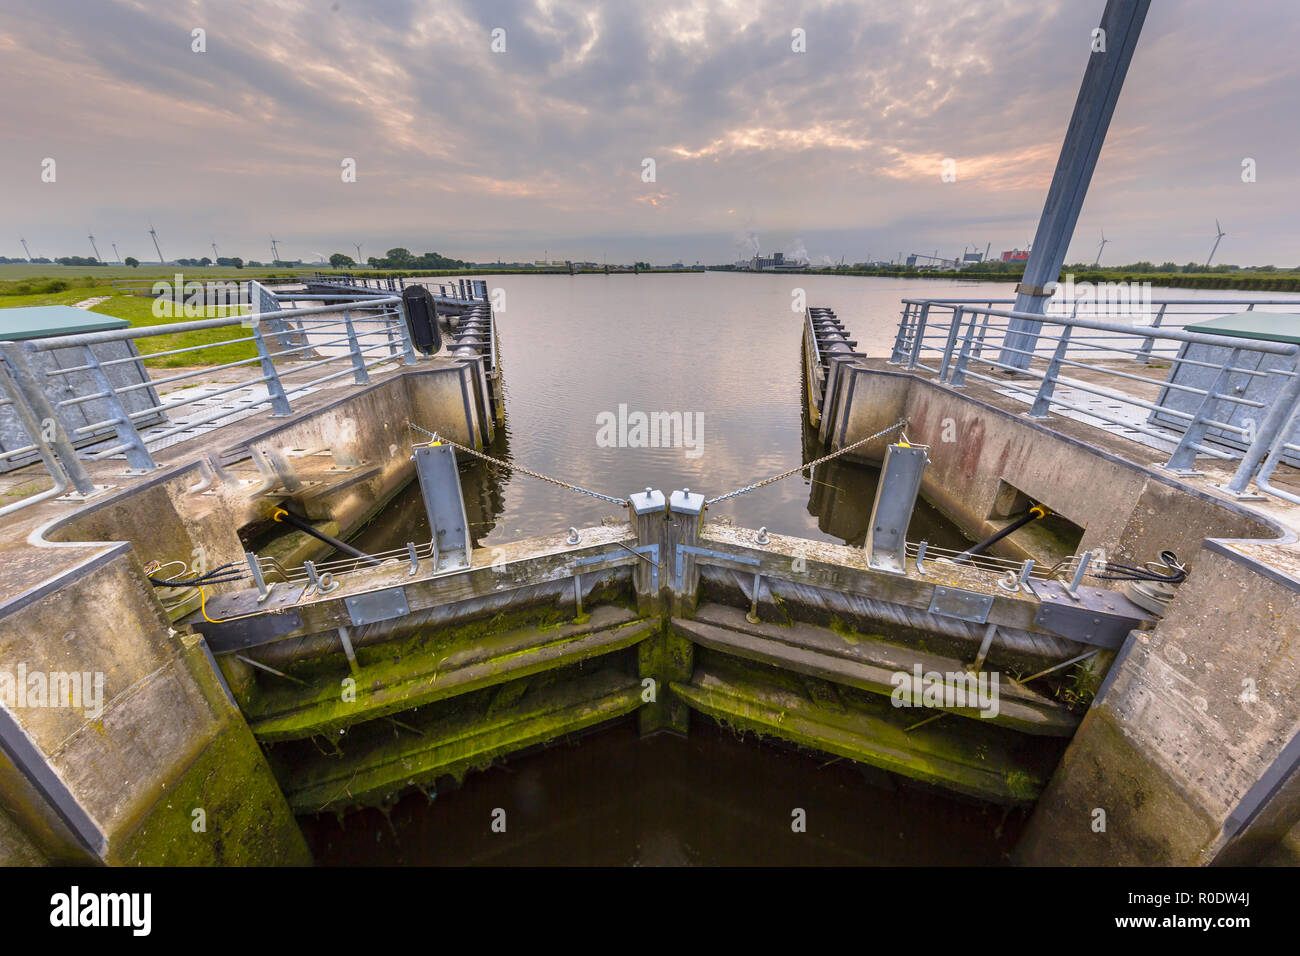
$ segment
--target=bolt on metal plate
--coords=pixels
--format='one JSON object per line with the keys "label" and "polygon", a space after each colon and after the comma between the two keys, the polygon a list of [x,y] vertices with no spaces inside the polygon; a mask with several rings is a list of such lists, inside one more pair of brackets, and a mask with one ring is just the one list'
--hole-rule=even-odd
{"label": "bolt on metal plate", "polygon": [[398,587],[389,589],[346,597],[344,602],[352,623],[356,625],[363,625],[405,616],[410,612],[404,588]]}
{"label": "bolt on metal plate", "polygon": [[993,595],[940,586],[936,586],[929,607],[929,613],[975,623],[986,623],[994,600]]}

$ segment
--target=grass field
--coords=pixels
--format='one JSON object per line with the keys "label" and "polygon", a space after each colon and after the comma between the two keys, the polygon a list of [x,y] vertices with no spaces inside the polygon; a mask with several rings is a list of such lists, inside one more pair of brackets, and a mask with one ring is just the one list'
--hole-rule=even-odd
{"label": "grass field", "polygon": [[[121,294],[110,284],[99,278],[54,278],[52,285],[66,284],[69,288],[21,293],[14,291],[25,286],[41,287],[52,284],[47,273],[38,278],[0,283],[0,308],[60,305],[73,305],[84,300],[106,296],[107,300],[92,307],[89,311],[127,320],[133,326],[146,327],[189,321],[199,318],[217,318],[238,313],[223,306],[206,307],[202,316],[157,317],[153,311],[155,299]],[[257,353],[253,342],[230,341],[249,337],[250,330],[237,325],[230,328],[210,329],[136,340],[141,355],[180,348],[217,345],[225,341],[232,344],[148,360],[146,365],[162,368],[220,364],[255,357]]]}
{"label": "grass field", "polygon": [[[230,267],[162,266],[155,264],[143,264],[136,268],[114,265],[95,267],[48,264],[0,264],[0,283],[41,278],[71,280],[86,279],[102,284],[111,280],[172,278],[177,271],[194,278],[255,278],[274,275],[292,278],[304,273],[333,273],[337,271],[327,267],[309,266],[288,269],[258,268],[251,267],[240,271]],[[369,274],[368,269],[355,269],[352,274]]]}

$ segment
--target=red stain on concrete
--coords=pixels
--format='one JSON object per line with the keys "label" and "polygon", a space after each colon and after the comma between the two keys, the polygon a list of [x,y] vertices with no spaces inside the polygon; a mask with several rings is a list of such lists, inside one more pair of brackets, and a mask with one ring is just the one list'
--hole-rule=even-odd
{"label": "red stain on concrete", "polygon": [[982,419],[976,418],[972,421],[958,421],[958,440],[960,444],[960,456],[959,460],[961,473],[968,478],[972,478],[976,475],[983,448],[985,436],[985,427]]}

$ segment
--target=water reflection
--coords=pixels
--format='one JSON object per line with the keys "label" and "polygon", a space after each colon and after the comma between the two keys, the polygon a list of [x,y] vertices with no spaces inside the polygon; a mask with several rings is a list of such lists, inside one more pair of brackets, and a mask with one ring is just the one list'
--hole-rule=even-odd
{"label": "water reflection", "polygon": [[[319,865],[487,865],[1002,865],[1022,828],[1027,814],[945,794],[845,760],[752,742],[703,719],[693,719],[689,738],[663,734],[638,741],[634,724],[625,722],[521,756],[466,778],[459,789],[444,789],[431,798],[415,791],[385,814],[373,810],[301,821]],[[807,831],[795,834],[790,823],[795,806],[806,811]],[[489,824],[497,807],[506,811],[506,833],[492,833]]]}
{"label": "water reflection", "polygon": [[[498,317],[507,422],[489,452],[540,472],[619,498],[650,485],[667,491],[687,487],[713,497],[805,461],[800,348],[803,314],[791,312],[791,286],[804,287],[810,301],[827,302],[851,324],[864,350],[884,355],[891,343],[899,295],[923,290],[887,280],[850,280],[813,276],[713,275],[624,276],[489,276],[489,287],[503,289],[508,307]],[[519,475],[490,475],[488,467],[477,463],[465,470],[467,507],[492,482],[473,533],[483,546],[599,523],[603,516],[620,512],[616,506]],[[822,540],[844,540],[822,528],[818,513],[809,513],[810,478],[803,474],[718,505],[711,512],[742,525]],[[597,416],[617,412],[621,403],[631,411],[703,414],[703,453],[691,458],[684,448],[602,447],[597,442]]]}

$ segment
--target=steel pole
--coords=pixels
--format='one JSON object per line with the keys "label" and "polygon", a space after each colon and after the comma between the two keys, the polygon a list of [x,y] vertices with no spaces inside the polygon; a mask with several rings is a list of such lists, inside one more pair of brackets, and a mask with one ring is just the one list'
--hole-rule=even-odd
{"label": "steel pole", "polygon": [[[1043,315],[1051,295],[1051,285],[1057,281],[1083,202],[1151,0],[1108,0],[1093,46],[1020,285],[1013,311]],[[1032,355],[1009,351],[1014,348],[1033,353],[1040,323],[1029,319],[1013,319],[1008,329],[1000,361],[1008,367],[1026,369]]]}

